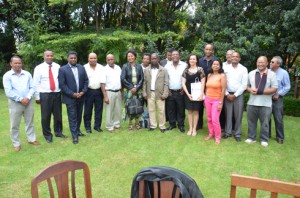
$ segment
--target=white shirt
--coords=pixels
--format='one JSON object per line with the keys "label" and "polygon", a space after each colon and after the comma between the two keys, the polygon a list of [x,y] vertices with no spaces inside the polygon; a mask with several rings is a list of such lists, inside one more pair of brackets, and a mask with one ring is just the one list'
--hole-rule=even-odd
{"label": "white shirt", "polygon": [[232,64],[223,65],[224,72],[226,76],[227,80],[227,85],[225,95],[228,95],[230,91],[235,93],[233,94],[237,97],[241,95],[245,91],[247,87],[248,77],[248,69],[239,63],[235,69],[232,65]]}
{"label": "white shirt", "polygon": [[108,65],[107,64],[104,68],[104,75],[102,75],[100,80],[101,84],[105,84],[105,90],[120,90],[121,88],[121,69],[119,66],[115,64],[113,68]]}
{"label": "white shirt", "polygon": [[158,68],[151,68],[151,90],[155,90],[155,87],[156,79],[158,72]]}
{"label": "white shirt", "polygon": [[187,66],[188,65],[184,62],[180,61],[179,62],[176,68],[174,67],[173,62],[167,64],[165,67],[168,73],[169,79],[169,89],[178,90],[182,88],[182,75]]}
{"label": "white shirt", "polygon": [[[40,97],[39,93],[51,93],[49,77],[49,64],[48,64],[45,62],[43,62],[35,67],[34,72],[33,78],[35,89],[35,97],[37,101],[38,99],[39,101]],[[54,92],[60,92],[59,84],[58,79],[58,73],[60,66],[60,65],[54,62],[53,63],[51,68],[54,80],[55,85],[55,89]]]}
{"label": "white shirt", "polygon": [[100,64],[97,63],[94,70],[89,63],[88,63],[84,65],[84,67],[86,71],[89,81],[88,88],[93,89],[100,89],[100,79],[103,74],[104,76],[104,67]]}

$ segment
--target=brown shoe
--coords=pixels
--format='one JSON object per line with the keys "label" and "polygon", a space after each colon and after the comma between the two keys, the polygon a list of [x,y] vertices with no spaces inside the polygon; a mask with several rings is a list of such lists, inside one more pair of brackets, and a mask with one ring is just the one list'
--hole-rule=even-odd
{"label": "brown shoe", "polygon": [[37,141],[32,141],[34,142],[27,142],[30,144],[35,145],[39,145],[41,144]]}
{"label": "brown shoe", "polygon": [[21,150],[21,146],[16,146],[15,148],[15,152],[16,150],[17,152]]}

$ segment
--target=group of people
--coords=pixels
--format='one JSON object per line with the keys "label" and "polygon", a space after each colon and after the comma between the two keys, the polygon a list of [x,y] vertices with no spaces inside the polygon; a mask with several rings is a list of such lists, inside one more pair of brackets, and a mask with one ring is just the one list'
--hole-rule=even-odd
{"label": "group of people", "polygon": [[[283,144],[284,138],[283,113],[283,102],[282,98],[290,89],[289,74],[281,68],[282,60],[278,55],[272,58],[269,70],[267,57],[262,56],[257,59],[257,68],[248,74],[247,68],[240,63],[241,58],[239,53],[233,50],[228,50],[226,54],[226,62],[222,63],[219,59],[214,56],[214,44],[206,44],[204,48],[204,57],[200,58],[195,54],[190,54],[185,62],[180,60],[180,54],[178,50],[168,49],[166,59],[160,61],[158,53],[143,54],[142,64],[136,63],[137,53],[131,49],[126,53],[127,63],[121,68],[115,64],[114,54],[107,54],[106,59],[107,66],[97,63],[97,55],[93,53],[88,54],[88,63],[83,66],[77,63],[77,53],[71,50],[67,55],[68,64],[60,67],[54,60],[54,52],[50,50],[44,51],[44,62],[34,68],[33,78],[29,72],[22,69],[23,65],[20,57],[14,55],[10,61],[11,69],[3,77],[3,84],[8,100],[11,126],[10,130],[12,142],[16,151],[20,151],[19,128],[21,119],[24,115],[28,142],[33,145],[40,145],[36,140],[33,123],[34,110],[33,106],[34,96],[37,104],[41,106],[41,125],[44,138],[49,143],[53,143],[53,136],[50,125],[52,114],[54,135],[60,138],[67,138],[63,133],[62,112],[62,103],[66,104],[69,125],[73,143],[77,145],[80,136],[86,136],[80,130],[81,122],[83,117],[86,133],[92,133],[92,115],[94,111],[93,129],[101,133],[103,106],[105,110],[105,128],[112,133],[121,128],[122,108],[122,99],[124,95],[125,109],[130,100],[138,98],[144,100],[145,108],[148,113],[150,122],[149,131],[153,131],[158,127],[162,133],[178,128],[180,132],[185,133],[185,109],[188,113],[188,122],[189,128],[186,135],[196,136],[198,130],[203,128],[203,113],[205,107],[207,116],[208,134],[204,140],[214,139],[214,144],[219,144],[221,140],[234,136],[237,142],[241,141],[241,130],[244,105],[244,95],[245,89],[251,94],[247,105],[248,137],[245,142],[250,144],[256,142],[257,121],[260,120],[260,140],[262,146],[268,146],[268,140],[271,135],[270,122],[272,112],[275,122],[277,143]],[[142,114],[127,114],[129,121],[128,131],[141,130],[140,119]],[[225,134],[220,137],[223,128]],[[165,126],[168,120],[169,126]]]}

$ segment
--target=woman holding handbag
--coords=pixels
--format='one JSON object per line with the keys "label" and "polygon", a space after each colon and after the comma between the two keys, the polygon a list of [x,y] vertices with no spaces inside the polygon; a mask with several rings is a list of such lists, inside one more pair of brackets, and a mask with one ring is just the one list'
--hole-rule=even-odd
{"label": "woman holding handbag", "polygon": [[[189,129],[187,135],[189,135],[196,136],[197,134],[196,130],[199,116],[199,113],[198,108],[199,110],[201,103],[198,101],[202,101],[204,99],[204,95],[205,75],[204,70],[200,67],[199,66],[199,59],[197,55],[195,54],[190,54],[187,59],[187,67],[184,71],[182,77],[182,86],[185,93],[185,107],[188,111],[188,115]],[[194,85],[194,87],[198,90],[192,90],[192,85]]]}
{"label": "woman holding handbag", "polygon": [[[123,65],[122,70],[121,76],[121,80],[123,85],[127,90],[125,94],[125,108],[127,108],[129,103],[132,104],[130,100],[133,99],[139,99],[139,97],[142,101],[142,96],[139,95],[139,90],[141,90],[143,83],[144,77],[143,70],[140,64],[137,63],[136,60],[137,55],[135,51],[129,49],[126,53],[127,63]],[[132,122],[134,118],[135,120],[135,126],[137,130],[140,130],[141,128],[139,124],[139,118],[142,112],[140,113],[132,113],[132,111],[126,111],[127,115],[129,118],[129,130],[132,131],[134,130]]]}

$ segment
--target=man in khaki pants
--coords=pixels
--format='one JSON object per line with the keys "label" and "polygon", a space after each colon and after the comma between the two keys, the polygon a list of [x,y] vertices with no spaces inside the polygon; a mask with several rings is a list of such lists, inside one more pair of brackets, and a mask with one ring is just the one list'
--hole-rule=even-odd
{"label": "man in khaki pants", "polygon": [[166,130],[165,123],[166,123],[165,112],[165,100],[168,96],[168,74],[164,67],[159,64],[159,58],[158,54],[154,53],[151,56],[151,63],[150,67],[146,68],[144,71],[143,95],[143,97],[147,100],[148,104],[148,108],[150,120],[150,131],[153,131],[157,127],[156,114],[156,107],[158,111],[159,125],[160,130],[163,134]]}

